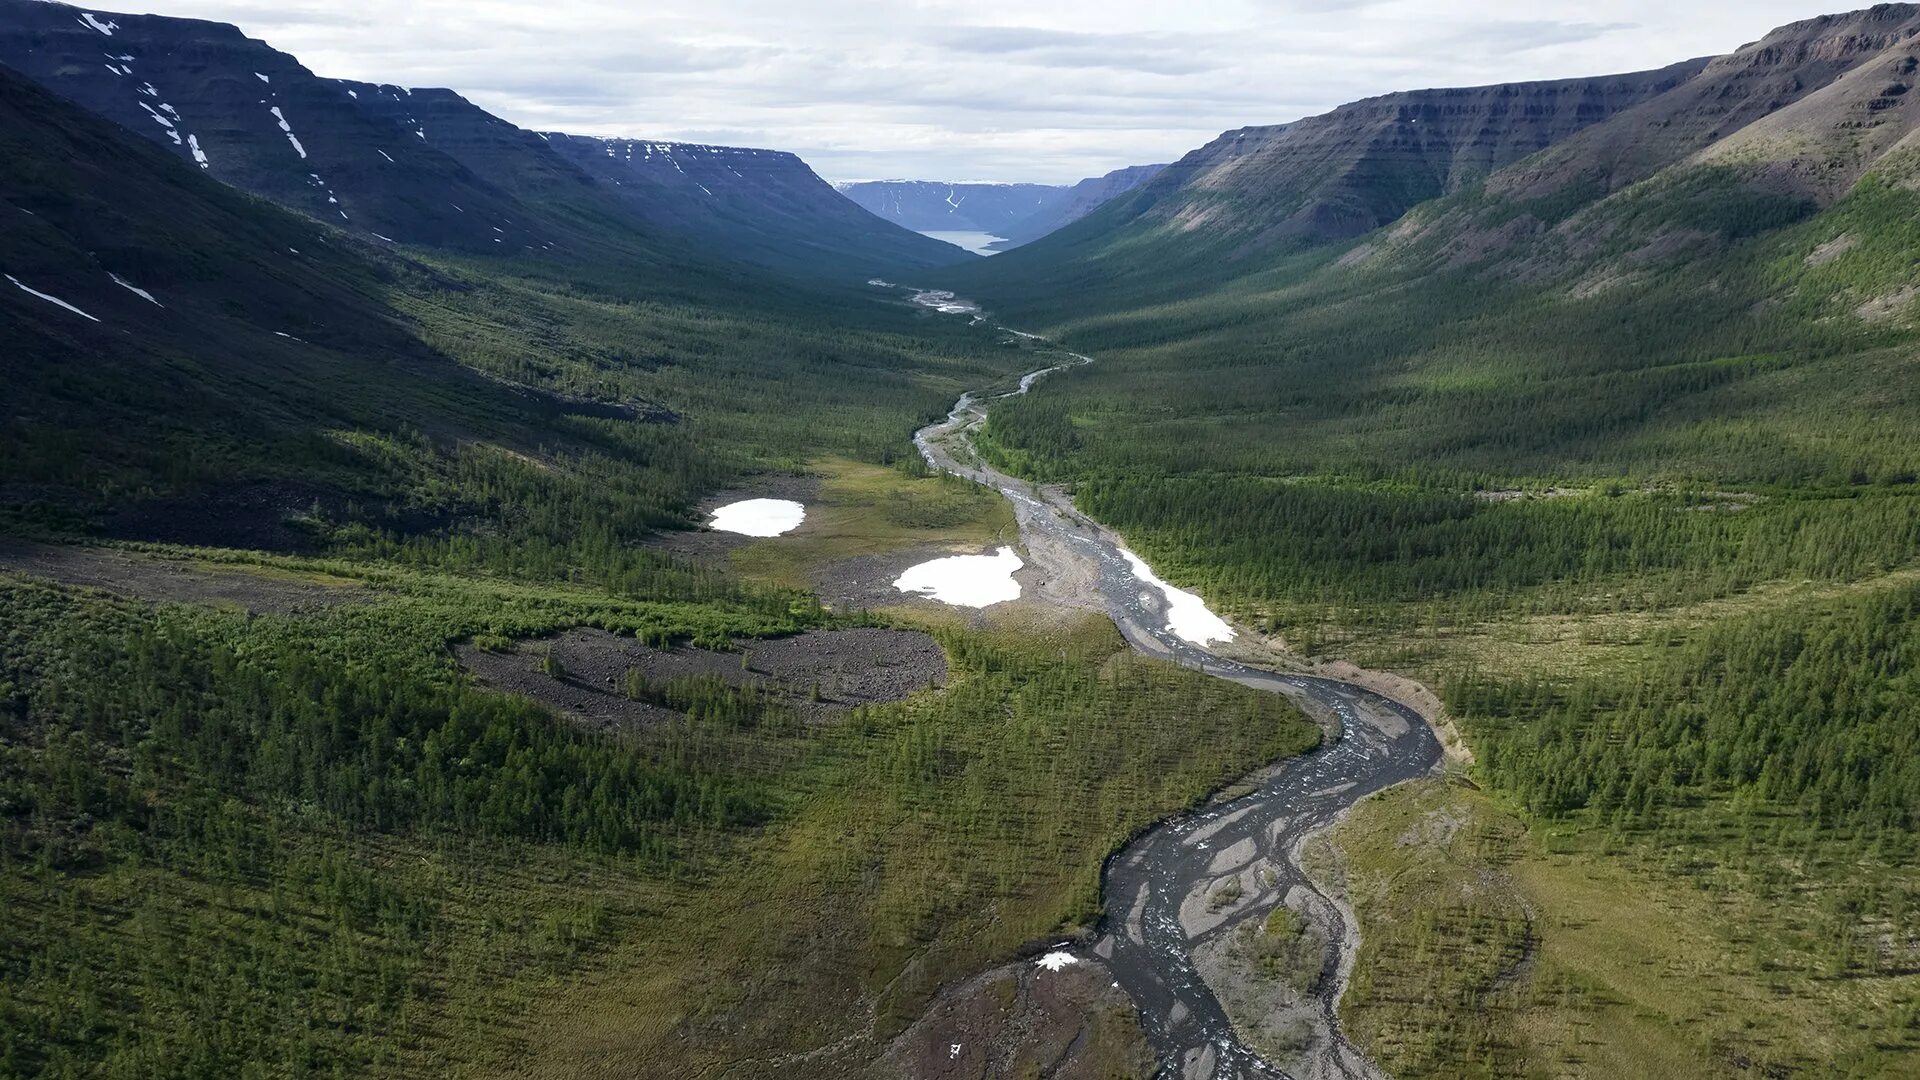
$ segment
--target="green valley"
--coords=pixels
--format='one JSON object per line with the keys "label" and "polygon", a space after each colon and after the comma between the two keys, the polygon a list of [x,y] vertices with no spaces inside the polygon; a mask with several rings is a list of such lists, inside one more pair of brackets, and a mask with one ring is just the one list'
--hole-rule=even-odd
{"label": "green valley", "polygon": [[[1920,1069],[1920,156],[1920,8],[1899,4],[1796,22],[1722,55],[1629,74],[1386,94],[1291,123],[1233,129],[1166,168],[1129,169],[1011,251],[980,259],[884,220],[889,190],[939,225],[938,181],[870,182],[868,215],[785,152],[521,130],[456,93],[327,78],[223,23],[0,2],[0,236],[0,1076],[1187,1077],[1902,1077]],[[1074,37],[961,37],[982,54],[1097,48]],[[758,501],[792,510],[778,529],[731,531],[714,512]],[[965,188],[1009,220],[1027,185]]]}

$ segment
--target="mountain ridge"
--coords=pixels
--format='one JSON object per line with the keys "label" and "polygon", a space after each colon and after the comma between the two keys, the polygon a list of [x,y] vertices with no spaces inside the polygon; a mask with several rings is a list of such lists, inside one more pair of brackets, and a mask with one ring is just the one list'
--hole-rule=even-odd
{"label": "mountain ridge", "polygon": [[688,194],[657,185],[645,214],[615,184],[554,150],[547,141],[479,108],[455,91],[323,78],[296,59],[226,23],[162,16],[97,13],[46,0],[0,0],[0,61],[240,188],[384,242],[415,243],[482,254],[536,254],[603,241],[611,228],[625,243],[691,250],[687,245],[779,271],[855,282],[872,273],[924,268],[971,258],[946,245],[841,212],[840,201],[818,177],[807,208],[792,181],[762,198],[742,176],[715,177],[733,187],[728,214],[717,217],[691,204]]}

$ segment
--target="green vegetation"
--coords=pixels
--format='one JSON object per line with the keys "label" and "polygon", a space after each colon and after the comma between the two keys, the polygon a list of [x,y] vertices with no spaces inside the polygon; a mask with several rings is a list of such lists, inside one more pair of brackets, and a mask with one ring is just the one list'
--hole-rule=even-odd
{"label": "green vegetation", "polygon": [[[1041,394],[996,404],[980,446],[1003,468],[1074,487],[1079,507],[1116,528],[1162,572],[1308,657],[1342,657],[1426,679],[1465,728],[1496,829],[1471,842],[1488,881],[1440,871],[1383,885],[1406,854],[1357,825],[1343,842],[1373,877],[1381,942],[1363,955],[1350,1005],[1360,1035],[1399,1075],[1528,1074],[1696,1075],[1774,1066],[1812,1075],[1900,1075],[1913,1056],[1920,855],[1911,842],[1920,778],[1912,769],[1915,690],[1908,684],[1920,519],[1910,276],[1920,202],[1895,160],[1831,207],[1749,193],[1729,169],[1665,176],[1595,205],[1592,190],[1548,210],[1567,228],[1514,244],[1494,227],[1539,211],[1468,190],[1419,210],[1393,234],[1351,249],[1245,257],[1219,274],[1142,271],[1085,289],[985,296],[1016,326],[1052,332],[1099,362],[1056,377]],[[1712,1001],[1751,1030],[1637,988],[1572,912],[1594,902],[1584,874],[1673,904],[1637,912],[1728,983]],[[1555,870],[1514,885],[1502,866],[1546,852]],[[1513,962],[1527,933],[1558,967]],[[1684,938],[1678,898],[1705,926]],[[1628,1001],[1646,1015],[1613,1023]]]}
{"label": "green vegetation", "polygon": [[[790,631],[818,617],[783,593],[743,607],[598,600],[591,594],[406,575],[373,602],[309,616],[252,618],[187,607],[142,608],[23,583],[4,586],[5,754],[0,759],[7,921],[0,948],[8,1073],[152,1076],[500,1067],[542,1029],[511,1022],[539,1002],[562,1031],[610,1019],[571,993],[673,986],[670,1030],[636,1026],[621,1058],[672,1075],[708,1054],[802,1051],[829,1041],[790,994],[839,994],[850,1003],[831,1036],[886,1036],[912,1017],[941,983],[1094,913],[1100,860],[1132,830],[1203,795],[1246,765],[1311,746],[1314,729],[1280,700],[1132,656],[1111,629],[1092,622],[1051,640],[1014,632],[942,632],[955,666],[954,689],[817,728],[783,721],[750,693],[700,679],[635,689],[685,717],[655,730],[587,734],[524,702],[472,689],[440,644],[476,632],[518,637],[572,623],[677,638]],[[762,1018],[748,1031],[689,1050],[655,1042],[747,1008]],[[576,1046],[541,1044],[557,1074]]]}
{"label": "green vegetation", "polygon": [[1920,1041],[1910,1021],[1918,996],[1911,984],[1828,975],[1806,950],[1812,939],[1793,924],[1821,922],[1805,907],[1730,887],[1703,863],[1675,871],[1704,848],[1681,854],[1647,842],[1608,840],[1560,826],[1529,828],[1517,813],[1466,785],[1434,782],[1413,785],[1369,799],[1335,833],[1341,868],[1362,925],[1361,958],[1342,1008],[1351,1032],[1372,1049],[1395,1076],[1722,1076],[1758,1071],[1804,1075],[1897,1075]]}
{"label": "green vegetation", "polygon": [[1327,941],[1311,924],[1283,904],[1275,906],[1265,919],[1242,927],[1239,943],[1264,978],[1280,980],[1303,997],[1317,985],[1323,974],[1327,956]]}
{"label": "green vegetation", "polygon": [[[1318,732],[1283,700],[1137,657],[1098,619],[935,621],[952,668],[946,689],[816,722],[714,680],[627,680],[619,689],[672,712],[656,725],[593,732],[473,683],[455,660],[458,642],[498,652],[569,626],[595,626],[657,646],[711,646],[837,623],[795,585],[836,557],[990,539],[1008,523],[1000,500],[916,469],[908,436],[966,388],[1017,372],[1026,357],[910,307],[693,266],[683,275],[611,248],[556,261],[495,261],[381,251],[239,195],[9,76],[0,76],[0,198],[23,208],[0,235],[10,269],[100,310],[100,326],[9,292],[9,405],[0,421],[0,528],[65,541],[93,532],[175,543],[153,552],[268,578],[353,585],[301,614],[266,614],[112,598],[0,571],[0,1076],[528,1075],[683,1075],[755,1058],[776,1075],[843,1076],[871,1062],[942,986],[1092,917],[1101,862],[1121,840],[1259,763],[1312,746]],[[818,541],[761,558],[768,584],[669,554],[653,541],[717,488],[818,467],[825,488]],[[175,567],[134,550],[119,590],[164,596]],[[102,258],[158,290],[165,308],[119,296]],[[549,652],[547,675],[575,680]]]}
{"label": "green vegetation", "polygon": [[1015,527],[1007,501],[983,487],[945,475],[930,475],[918,457],[908,457],[883,466],[840,458],[822,458],[812,468],[821,481],[817,494],[807,500],[807,519],[795,533],[746,546],[732,554],[731,566],[748,579],[794,588],[812,587],[811,574],[839,560],[878,555],[923,545],[978,547],[1013,535]]}

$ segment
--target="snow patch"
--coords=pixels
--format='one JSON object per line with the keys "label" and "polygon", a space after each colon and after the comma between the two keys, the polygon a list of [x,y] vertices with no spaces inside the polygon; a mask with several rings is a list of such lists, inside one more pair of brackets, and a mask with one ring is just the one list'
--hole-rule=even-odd
{"label": "snow patch", "polygon": [[254,72],[255,76],[263,83],[270,83],[270,77],[262,73]]}
{"label": "snow patch", "polygon": [[1145,561],[1123,546],[1120,551],[1137,580],[1161,592],[1167,602],[1166,628],[1176,636],[1192,644],[1203,645],[1216,641],[1232,641],[1237,634],[1228,623],[1210,610],[1199,595],[1172,586],[1158,577]]}
{"label": "snow patch", "polygon": [[1080,963],[1079,959],[1068,952],[1061,950],[1055,950],[1044,955],[1036,961],[1036,966],[1051,972],[1058,972],[1065,968]]}
{"label": "snow patch", "polygon": [[200,146],[196,135],[190,134],[187,137],[187,143],[193,158],[197,164],[204,169],[209,168],[208,158]]}
{"label": "snow patch", "polygon": [[953,606],[980,608],[1020,598],[1022,589],[1013,576],[1025,565],[1011,547],[1001,546],[994,555],[969,555],[944,557],[915,565],[899,576],[893,584],[898,591],[919,594]]}
{"label": "snow patch", "polygon": [[271,106],[268,111],[273,115],[292,146],[304,161],[307,157],[307,153],[300,141],[293,132],[289,123],[278,106]]}
{"label": "snow patch", "polygon": [[383,150],[376,148],[376,152],[378,153],[390,163],[396,163],[394,159]]}
{"label": "snow patch", "polygon": [[135,286],[117,274],[110,272],[109,276],[114,283],[157,306],[165,308],[150,292]]}
{"label": "snow patch", "polygon": [[27,286],[16,278],[9,274],[4,276],[20,289],[36,297],[97,323],[101,320],[65,301]]}
{"label": "snow patch", "polygon": [[739,501],[720,507],[714,511],[708,524],[714,530],[755,537],[770,537],[782,535],[795,529],[804,521],[805,512],[803,504],[791,500],[769,499],[762,498]]}
{"label": "snow patch", "polygon": [[117,23],[110,21],[102,22],[94,13],[82,12],[80,16],[81,24],[89,27],[110,38],[118,27]]}

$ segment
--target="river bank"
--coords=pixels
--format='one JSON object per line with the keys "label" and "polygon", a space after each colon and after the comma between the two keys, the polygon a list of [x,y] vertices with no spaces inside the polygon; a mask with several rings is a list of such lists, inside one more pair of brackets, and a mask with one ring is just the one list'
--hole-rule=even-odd
{"label": "river bank", "polygon": [[[1346,678],[1263,670],[1209,646],[1230,642],[1235,633],[1196,597],[1163,583],[1111,530],[1076,510],[1066,493],[1037,487],[1000,472],[983,460],[970,439],[996,398],[1028,393],[1046,376],[1094,360],[1062,350],[1057,361],[1031,371],[1004,395],[964,394],[945,419],[916,433],[915,443],[930,466],[993,488],[1010,501],[1028,554],[1055,580],[1087,582],[1081,602],[1104,609],[1136,650],[1245,685],[1287,695],[1324,722],[1329,738],[1321,749],[1264,771],[1250,791],[1161,823],[1142,834],[1110,860],[1103,880],[1104,918],[1095,937],[1071,950],[1075,957],[1103,965],[1136,1008],[1165,1077],[1373,1077],[1381,1074],[1340,1032],[1336,1010],[1357,950],[1353,916],[1340,897],[1328,895],[1300,865],[1303,847],[1367,795],[1435,771],[1443,758],[1442,743],[1426,716],[1404,701]],[[1325,941],[1318,973],[1279,1017],[1281,1032],[1251,1039],[1234,1023],[1197,961],[1209,947],[1283,905]],[[937,312],[988,321],[978,307],[947,293],[915,291],[913,300]],[[1002,328],[1032,348],[1048,348],[1042,338]]]}

